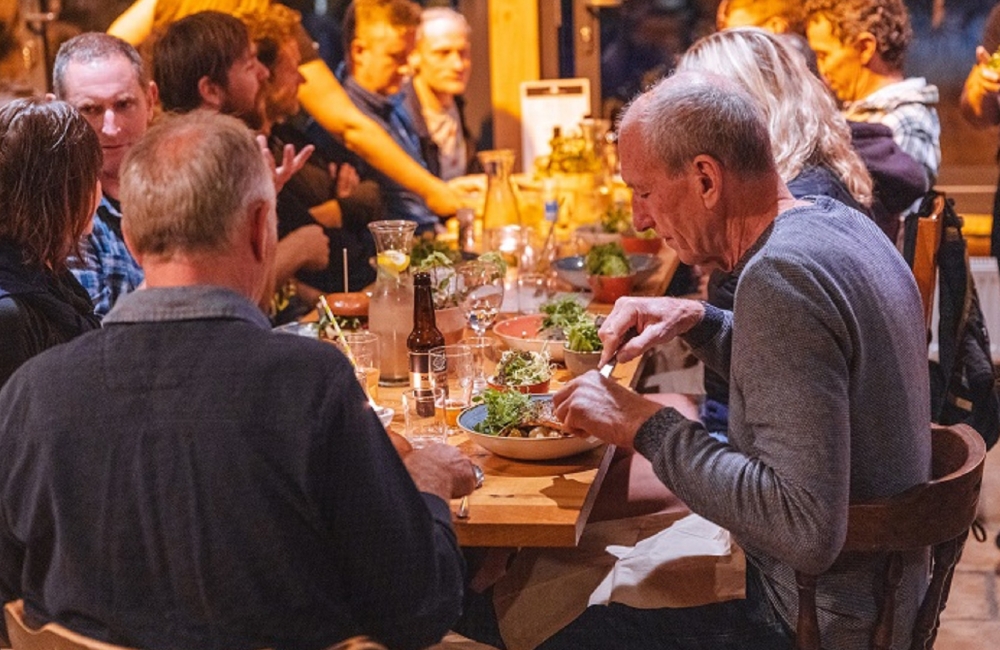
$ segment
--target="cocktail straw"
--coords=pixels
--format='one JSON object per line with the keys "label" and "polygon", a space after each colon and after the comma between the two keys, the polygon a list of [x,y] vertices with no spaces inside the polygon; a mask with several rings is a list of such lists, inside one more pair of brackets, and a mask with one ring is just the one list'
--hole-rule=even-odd
{"label": "cocktail straw", "polygon": [[357,368],[357,362],[335,317],[325,297],[322,294],[319,299],[319,303],[328,319],[330,320],[335,330],[338,340],[342,346],[345,354],[348,358],[353,367]]}
{"label": "cocktail straw", "polygon": [[342,248],[343,272],[343,290],[345,293],[350,291],[349,286],[348,259],[348,252],[347,248]]}

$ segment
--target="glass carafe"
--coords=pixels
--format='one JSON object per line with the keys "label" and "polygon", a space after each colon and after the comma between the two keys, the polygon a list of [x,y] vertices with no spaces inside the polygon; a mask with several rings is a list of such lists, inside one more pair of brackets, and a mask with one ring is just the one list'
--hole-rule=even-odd
{"label": "glass carafe", "polygon": [[508,149],[503,150],[491,150],[479,152],[477,156],[487,176],[487,190],[483,218],[483,233],[508,226],[519,226],[521,222],[518,206],[510,181],[510,176],[514,161],[514,152]]}
{"label": "glass carafe", "polygon": [[377,334],[379,338],[380,360],[380,371],[379,386],[400,386],[409,384],[409,367],[406,341],[413,327],[413,284],[410,268],[410,257],[416,222],[400,220],[383,220],[370,223],[368,227],[374,236],[377,252],[378,272],[369,307],[369,330]]}

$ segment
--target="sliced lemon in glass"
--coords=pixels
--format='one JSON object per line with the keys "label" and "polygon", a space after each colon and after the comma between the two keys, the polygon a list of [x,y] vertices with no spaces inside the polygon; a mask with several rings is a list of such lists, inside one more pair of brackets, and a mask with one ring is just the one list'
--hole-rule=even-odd
{"label": "sliced lemon in glass", "polygon": [[410,262],[410,256],[402,251],[396,250],[387,250],[377,254],[377,265],[395,277],[407,269]]}

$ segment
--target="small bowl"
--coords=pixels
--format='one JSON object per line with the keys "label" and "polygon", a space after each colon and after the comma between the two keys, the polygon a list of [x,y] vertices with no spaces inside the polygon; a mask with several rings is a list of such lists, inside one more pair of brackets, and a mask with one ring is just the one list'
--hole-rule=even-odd
{"label": "small bowl", "polygon": [[662,246],[664,240],[660,237],[647,238],[630,236],[622,236],[621,240],[621,244],[624,250],[628,253],[637,253],[654,254],[658,253]]}
{"label": "small bowl", "polygon": [[624,276],[615,277],[594,275],[588,276],[588,282],[593,292],[595,302],[614,304],[618,298],[628,295],[632,291],[635,281],[635,273]]}
{"label": "small bowl", "polygon": [[326,294],[326,299],[334,315],[345,317],[368,317],[370,298],[365,292],[354,292],[342,293],[332,293]]}
{"label": "small bowl", "polygon": [[509,318],[494,324],[493,331],[509,348],[536,352],[547,351],[552,361],[563,361],[562,350],[562,341],[539,338],[537,336],[544,318],[544,314],[531,314]]}
{"label": "small bowl", "polygon": [[565,364],[568,370],[574,377],[579,376],[587,372],[598,368],[602,351],[584,352],[574,351],[564,346],[564,356]]}
{"label": "small bowl", "polygon": [[515,385],[501,384],[497,383],[494,375],[487,378],[487,385],[496,390],[504,391],[511,390],[526,394],[544,394],[549,392],[551,378],[539,383],[524,385]]}

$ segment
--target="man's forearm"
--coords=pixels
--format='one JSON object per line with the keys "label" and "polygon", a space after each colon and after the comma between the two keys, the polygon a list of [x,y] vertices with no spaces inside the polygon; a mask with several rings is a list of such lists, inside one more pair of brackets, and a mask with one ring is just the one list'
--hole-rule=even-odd
{"label": "man's forearm", "polygon": [[331,133],[340,137],[348,148],[361,156],[369,163],[406,188],[419,195],[435,213],[444,216],[454,213],[458,207],[443,181],[435,177],[401,149],[388,133],[354,106],[337,80],[322,61],[312,61],[301,66],[300,71],[307,80],[300,90],[299,97],[304,107],[322,127]]}

